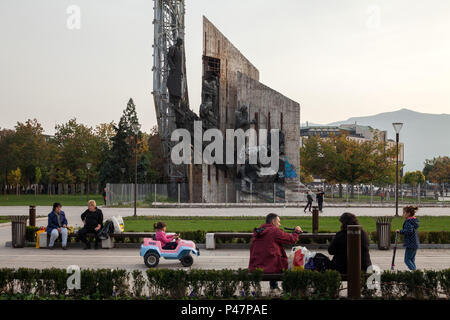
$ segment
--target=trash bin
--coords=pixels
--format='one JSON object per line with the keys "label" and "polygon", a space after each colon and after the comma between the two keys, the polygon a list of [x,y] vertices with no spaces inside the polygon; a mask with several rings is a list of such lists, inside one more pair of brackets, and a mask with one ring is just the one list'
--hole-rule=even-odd
{"label": "trash bin", "polygon": [[15,248],[22,248],[25,246],[26,234],[26,225],[28,217],[29,216],[10,216],[12,229],[12,246]]}
{"label": "trash bin", "polygon": [[381,250],[388,250],[390,249],[391,241],[391,228],[392,218],[390,217],[379,217],[376,221],[377,237],[377,241],[378,249]]}

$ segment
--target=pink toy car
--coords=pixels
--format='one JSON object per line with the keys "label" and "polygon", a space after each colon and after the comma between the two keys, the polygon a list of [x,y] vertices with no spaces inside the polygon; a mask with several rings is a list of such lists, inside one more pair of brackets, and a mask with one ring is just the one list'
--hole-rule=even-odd
{"label": "pink toy car", "polygon": [[152,268],[156,267],[159,263],[160,256],[166,259],[173,260],[178,259],[184,267],[190,267],[193,263],[193,258],[191,254],[192,253],[199,257],[200,252],[193,241],[184,240],[180,239],[177,240],[177,247],[173,250],[163,249],[160,241],[156,241],[150,238],[145,238],[140,250],[140,256],[142,256],[147,267]]}

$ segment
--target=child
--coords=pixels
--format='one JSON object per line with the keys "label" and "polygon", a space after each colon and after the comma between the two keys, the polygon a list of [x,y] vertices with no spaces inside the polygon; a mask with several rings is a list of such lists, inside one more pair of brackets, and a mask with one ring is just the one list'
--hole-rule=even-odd
{"label": "child", "polygon": [[404,259],[405,263],[410,270],[416,270],[415,259],[416,253],[419,246],[418,232],[417,230],[419,227],[419,220],[415,217],[418,207],[411,206],[403,207],[403,216],[405,219],[402,230],[395,230],[404,236],[405,257]]}
{"label": "child", "polygon": [[159,222],[154,224],[154,228],[156,232],[155,239],[156,241],[160,241],[161,243],[162,249],[169,250],[173,250],[177,247],[177,243],[172,241],[172,240],[176,239],[175,240],[179,238],[178,234],[172,235],[166,235],[165,230],[166,232],[166,224],[163,222]]}

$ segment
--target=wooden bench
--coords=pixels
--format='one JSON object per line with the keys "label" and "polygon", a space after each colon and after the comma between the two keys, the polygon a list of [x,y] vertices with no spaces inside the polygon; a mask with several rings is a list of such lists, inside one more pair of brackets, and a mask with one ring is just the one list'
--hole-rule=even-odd
{"label": "wooden bench", "polygon": [[[236,238],[245,239],[251,239],[253,234],[254,233],[234,232],[218,232],[214,233],[206,233],[206,249],[210,250],[214,250],[216,247],[216,239],[238,239]],[[335,233],[302,233],[299,239],[323,240],[323,239],[327,240],[331,240],[335,235]]]}
{"label": "wooden bench", "polygon": [[[108,239],[101,241],[103,249],[109,249],[114,247],[114,239],[118,239],[131,238],[135,239],[144,238],[152,238],[155,234],[155,232],[125,232],[121,233],[115,234],[110,234]],[[46,232],[40,233],[39,243],[41,248],[45,248],[48,246],[49,236]],[[68,239],[77,237],[77,233],[73,233],[68,235]],[[95,237],[95,234],[91,233],[87,233],[87,237]]]}

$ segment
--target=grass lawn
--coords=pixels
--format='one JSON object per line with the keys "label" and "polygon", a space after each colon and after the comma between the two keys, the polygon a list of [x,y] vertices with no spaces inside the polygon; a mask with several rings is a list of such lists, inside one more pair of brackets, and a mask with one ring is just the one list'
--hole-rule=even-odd
{"label": "grass lawn", "polygon": [[10,218],[7,216],[0,216],[0,224],[3,223],[5,223],[10,222]]}
{"label": "grass lawn", "polygon": [[[132,232],[149,232],[153,231],[153,224],[158,221],[164,221],[167,225],[167,232],[197,231],[200,230],[208,232],[251,232],[255,227],[259,227],[265,220],[261,217],[178,217],[125,217],[125,231]],[[419,231],[450,231],[450,217],[443,217],[419,216],[420,226]],[[308,232],[312,231],[312,217],[281,217],[282,226],[289,227],[294,227],[299,225]],[[319,230],[335,232],[340,230],[340,223],[337,217],[321,217],[319,220]],[[376,231],[376,223],[374,217],[360,217],[359,222],[367,232]],[[393,219],[392,230],[400,229],[404,221],[402,217]]]}
{"label": "grass lawn", "polygon": [[[88,200],[86,195],[21,195],[0,195],[0,206],[27,206],[31,205],[44,206],[51,206],[55,202],[60,202],[64,206],[86,206]],[[99,204],[103,204],[103,197],[100,195],[94,195],[90,194],[89,199],[95,200]]]}

